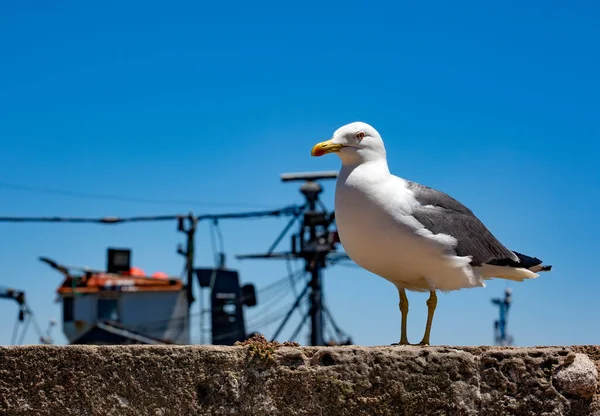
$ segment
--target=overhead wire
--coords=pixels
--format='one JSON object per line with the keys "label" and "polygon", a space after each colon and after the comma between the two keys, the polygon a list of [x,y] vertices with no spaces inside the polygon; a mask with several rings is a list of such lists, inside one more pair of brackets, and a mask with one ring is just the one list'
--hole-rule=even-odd
{"label": "overhead wire", "polygon": [[31,320],[31,319],[27,314],[21,333],[20,341],[19,339],[18,345],[22,345],[24,338],[26,334],[29,323]]}
{"label": "overhead wire", "polygon": [[39,338],[43,337],[43,331],[42,331],[40,326],[37,321],[37,319],[33,312],[30,308],[28,304],[25,304],[25,305],[27,309],[27,314],[30,316],[34,326],[34,328]]}
{"label": "overhead wire", "polygon": [[224,240],[224,239],[219,223],[217,218],[213,222],[215,231],[218,239],[220,253],[225,253]]}
{"label": "overhead wire", "polygon": [[[278,290],[284,286],[288,287],[290,286],[285,286],[290,283],[290,278],[288,273],[284,277],[279,278],[265,286],[257,289],[257,293],[263,295],[267,293],[272,294],[271,292],[274,290]],[[292,276],[295,278],[299,277],[300,275],[304,274],[304,270],[299,270]]]}
{"label": "overhead wire", "polygon": [[11,339],[11,343],[12,345],[16,345],[16,342],[18,334],[20,320],[18,314],[16,320],[14,327],[13,326],[13,331]]}
{"label": "overhead wire", "polygon": [[201,201],[197,200],[159,199],[135,197],[123,196],[111,194],[100,194],[43,187],[24,185],[0,181],[0,188],[6,188],[14,190],[38,193],[42,193],[89,199],[95,199],[128,202],[165,205],[184,205],[207,206],[228,206],[263,207],[265,205],[230,202]]}
{"label": "overhead wire", "polygon": [[238,213],[204,214],[196,216],[189,214],[157,215],[151,216],[117,217],[102,217],[98,218],[80,217],[28,217],[6,216],[0,216],[0,222],[50,222],[73,223],[87,223],[110,224],[149,221],[167,221],[193,217],[198,221],[220,219],[238,219],[259,218],[272,216],[276,217],[288,215],[293,215],[298,211],[299,206],[292,205],[280,209],[259,211],[250,211]]}
{"label": "overhead wire", "polygon": [[304,326],[309,316],[308,314],[304,314],[304,315],[301,321],[297,326],[293,333],[290,335],[289,340],[290,341],[294,341]]}
{"label": "overhead wire", "polygon": [[[248,310],[247,319],[248,325],[255,326],[256,328],[258,321],[265,319],[265,317],[272,316],[273,312],[273,308],[277,308],[290,292],[290,287],[291,283],[288,279],[282,281],[281,286],[273,287],[270,291],[257,294],[257,299],[260,299],[258,308],[253,308],[252,310]],[[300,273],[293,278],[297,278],[301,276]],[[293,298],[289,303],[293,302]],[[271,319],[268,323],[272,323]],[[277,311],[281,308],[275,310]]]}
{"label": "overhead wire", "polygon": [[[299,295],[296,285],[296,282],[294,278],[294,274],[295,274],[292,268],[291,262],[290,258],[286,259],[286,264],[289,278],[293,292],[294,296],[297,298]],[[303,306],[299,306],[301,313],[305,313]],[[301,273],[304,274],[304,272],[302,269]],[[298,273],[297,270],[296,273]]]}
{"label": "overhead wire", "polygon": [[285,316],[288,312],[291,304],[287,304],[266,315],[262,316],[254,320],[249,320],[247,327],[250,328],[262,327],[274,322],[278,321]]}
{"label": "overhead wire", "polygon": [[[214,221],[209,222],[209,235],[211,250],[212,250],[213,260],[216,268],[217,267],[219,266],[218,255],[219,252],[217,248],[216,237],[214,227],[215,229]],[[212,288],[212,278],[211,280],[211,290]]]}
{"label": "overhead wire", "polygon": [[331,264],[333,265],[340,266],[350,268],[359,268],[361,267],[354,263],[344,263],[340,261],[338,261]]}

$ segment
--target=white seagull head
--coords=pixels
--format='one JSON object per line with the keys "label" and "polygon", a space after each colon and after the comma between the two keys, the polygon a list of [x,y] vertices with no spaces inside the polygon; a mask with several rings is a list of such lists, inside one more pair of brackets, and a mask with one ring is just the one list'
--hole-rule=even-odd
{"label": "white seagull head", "polygon": [[334,153],[338,155],[344,165],[351,164],[359,164],[368,161],[386,160],[386,153],[383,141],[377,130],[368,124],[363,122],[354,122],[344,125],[335,131],[332,138],[323,142],[316,144],[312,149],[311,156],[322,156],[329,153]]}

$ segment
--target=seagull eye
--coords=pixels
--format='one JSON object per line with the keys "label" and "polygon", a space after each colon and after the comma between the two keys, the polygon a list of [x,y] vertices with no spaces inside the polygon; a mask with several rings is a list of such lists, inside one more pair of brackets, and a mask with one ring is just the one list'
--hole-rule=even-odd
{"label": "seagull eye", "polygon": [[364,138],[365,134],[364,132],[360,131],[356,133],[356,137],[358,140],[362,140]]}

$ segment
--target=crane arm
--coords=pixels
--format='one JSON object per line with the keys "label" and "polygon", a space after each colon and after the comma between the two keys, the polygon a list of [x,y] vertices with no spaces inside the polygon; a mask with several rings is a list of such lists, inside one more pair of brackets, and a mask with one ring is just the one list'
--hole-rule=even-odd
{"label": "crane arm", "polygon": [[0,298],[13,299],[22,306],[25,302],[25,293],[22,291],[17,290],[10,288],[4,288],[0,287]]}

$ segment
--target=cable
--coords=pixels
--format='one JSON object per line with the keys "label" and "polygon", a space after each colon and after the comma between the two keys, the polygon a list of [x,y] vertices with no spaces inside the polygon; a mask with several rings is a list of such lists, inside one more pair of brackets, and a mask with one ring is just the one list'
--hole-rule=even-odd
{"label": "cable", "polygon": [[340,340],[343,335],[346,333],[342,330],[340,328],[337,324],[328,308],[325,304],[325,302],[323,302],[323,307],[326,317],[329,318],[331,324],[336,333]]}
{"label": "cable", "polygon": [[[295,282],[294,275],[291,264],[291,260],[290,259],[286,259],[286,264],[288,272],[289,279],[291,284],[294,295],[297,298],[299,295]],[[303,306],[299,306],[300,311],[304,314],[305,312]],[[304,274],[304,271],[301,271],[302,274]]]}
{"label": "cable", "polygon": [[4,216],[0,217],[0,222],[51,222],[74,223],[88,223],[111,224],[131,222],[152,221],[159,221],[176,220],[183,217],[188,217],[185,215],[160,215],[158,216],[141,216],[125,218],[112,217],[96,218],[72,217],[14,217]]}
{"label": "cable", "polygon": [[306,204],[298,209],[301,209],[295,213],[294,213],[292,218],[283,229],[267,251],[267,254],[272,254],[274,249],[276,248],[279,243],[291,228],[298,219],[299,216],[302,210],[306,209]]}
{"label": "cable", "polygon": [[31,321],[31,317],[27,314],[26,320],[23,326],[23,329],[21,333],[21,337],[18,344],[21,345],[22,345],[24,338],[26,334],[29,323]]}
{"label": "cable", "polygon": [[290,308],[293,305],[290,303],[264,316],[258,317],[254,320],[249,320],[247,327],[250,328],[254,328],[264,326],[276,321],[283,317],[288,313]]}
{"label": "cable", "polygon": [[39,338],[43,337],[43,333],[32,310],[30,309],[28,304],[25,304],[26,310],[26,312],[30,317],[33,323],[35,331],[36,331]]}
{"label": "cable", "polygon": [[258,296],[258,299],[260,299],[259,306],[252,309],[248,311],[248,317],[256,317],[267,314],[282,301],[289,292],[289,281],[286,280],[281,286],[275,288],[266,294]]}
{"label": "cable", "polygon": [[[220,255],[225,252],[224,245],[224,240],[223,235],[219,226],[218,219],[214,219],[209,226],[211,247],[212,249],[215,265],[217,268],[221,266]],[[217,250],[217,241],[219,247]]]}
{"label": "cable", "polygon": [[338,262],[336,262],[331,265],[333,265],[340,266],[350,268],[362,268],[359,265],[355,264],[350,264]]}
{"label": "cable", "polygon": [[224,238],[220,227],[218,221],[218,219],[214,219],[214,228],[216,232],[217,237],[218,237],[220,253],[225,253],[224,242]]}
{"label": "cable", "polygon": [[308,314],[304,314],[304,315],[301,321],[298,325],[295,330],[291,335],[289,339],[289,341],[294,341],[296,337],[297,337],[301,330],[304,326],[309,316]]}
{"label": "cable", "polygon": [[[138,216],[125,218],[115,217],[92,218],[78,217],[22,217],[0,216],[0,222],[51,222],[74,223],[88,223],[111,224],[133,222],[178,220],[182,218],[188,218],[192,215],[182,215],[177,215]],[[213,219],[243,219],[267,217],[272,216],[276,217],[284,215],[294,215],[298,210],[299,206],[289,206],[280,209],[263,211],[254,211],[238,213],[208,214],[201,215],[194,218],[198,221]]]}
{"label": "cable", "polygon": [[18,313],[17,317],[13,330],[12,338],[11,339],[11,343],[12,345],[16,345],[17,336],[18,334],[19,322],[20,322],[19,318],[19,314]]}
{"label": "cable", "polygon": [[[278,287],[282,287],[280,285],[288,284],[290,281],[289,275],[286,275],[281,278],[280,278],[264,287],[257,289],[257,293],[263,295],[270,292],[271,291],[278,288]],[[297,272],[294,278],[296,278],[300,275],[304,273],[304,271],[300,270],[302,271]]]}
{"label": "cable", "polygon": [[132,197],[122,196],[110,194],[95,194],[91,193],[50,188],[24,185],[9,183],[1,181],[0,186],[1,187],[22,191],[61,195],[73,197],[92,199],[112,200],[116,201],[167,205],[165,204],[208,206],[226,206],[265,207],[258,204],[216,202],[212,201],[184,200],[177,200],[159,199]]}
{"label": "cable", "polygon": [[[210,222],[209,225],[210,244],[211,246],[213,256],[213,260],[215,264],[215,267],[219,267],[219,263],[218,258],[219,256],[218,251],[216,246],[216,242],[215,229],[214,222]],[[211,280],[211,289],[212,287],[212,278]]]}

